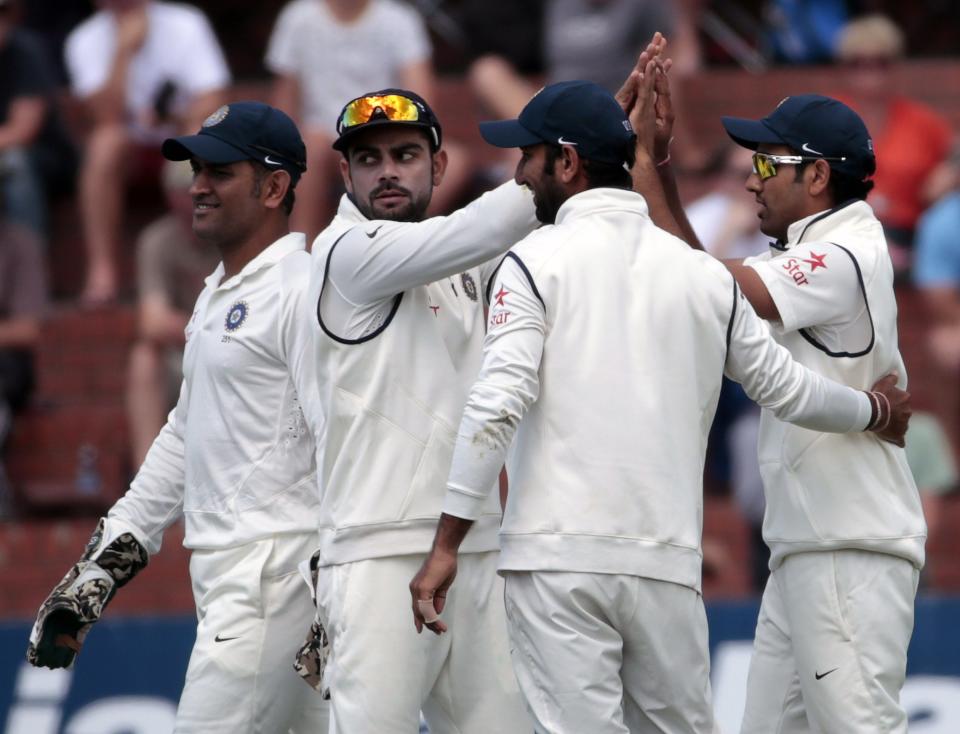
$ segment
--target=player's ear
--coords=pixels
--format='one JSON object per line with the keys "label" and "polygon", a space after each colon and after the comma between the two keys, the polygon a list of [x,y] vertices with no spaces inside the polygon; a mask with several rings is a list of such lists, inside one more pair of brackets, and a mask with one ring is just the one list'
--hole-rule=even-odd
{"label": "player's ear", "polygon": [[286,171],[281,169],[273,171],[265,178],[263,186],[263,200],[266,207],[272,209],[280,208],[282,204],[287,192],[292,187],[292,180],[290,174]]}
{"label": "player's ear", "polygon": [[814,161],[812,165],[808,166],[807,183],[809,194],[814,197],[820,196],[827,191],[831,174],[831,170],[827,161],[819,159]]}
{"label": "player's ear", "polygon": [[432,175],[432,183],[434,187],[439,186],[445,175],[448,163],[448,155],[446,151],[442,149],[431,155]]}
{"label": "player's ear", "polygon": [[345,155],[340,157],[339,164],[339,169],[346,191],[351,195],[354,193],[349,162]]}
{"label": "player's ear", "polygon": [[572,182],[582,170],[583,162],[574,146],[570,145],[561,145],[561,155],[557,162],[557,176],[562,183],[568,184]]}

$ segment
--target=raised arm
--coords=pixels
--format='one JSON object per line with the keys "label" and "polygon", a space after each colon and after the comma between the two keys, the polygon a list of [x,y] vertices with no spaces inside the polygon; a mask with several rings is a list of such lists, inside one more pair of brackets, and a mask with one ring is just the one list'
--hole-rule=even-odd
{"label": "raised arm", "polygon": [[673,138],[674,112],[671,100],[668,74],[672,62],[664,57],[667,41],[658,31],[639,57],[637,63],[615,97],[627,113],[637,135],[636,161],[631,171],[635,191],[643,195],[647,202],[651,217],[655,224],[685,241],[696,249],[703,249],[683,210],[672,167],[670,147]]}
{"label": "raised arm", "polygon": [[353,227],[338,242],[330,258],[329,279],[343,297],[356,304],[371,303],[467,270],[503,253],[537,226],[531,192],[509,181],[449,216],[431,218],[422,222],[412,223],[375,220]]}

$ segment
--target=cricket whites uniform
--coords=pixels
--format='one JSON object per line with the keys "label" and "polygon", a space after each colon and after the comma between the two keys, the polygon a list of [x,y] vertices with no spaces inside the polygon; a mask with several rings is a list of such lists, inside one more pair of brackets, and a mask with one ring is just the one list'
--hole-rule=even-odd
{"label": "cricket whites uniform", "polygon": [[540,733],[633,732],[713,733],[706,620],[701,595],[702,472],[708,432],[713,419],[724,373],[742,383],[749,396],[782,418],[824,431],[861,431],[872,418],[867,395],[829,381],[800,366],[774,341],[723,265],[654,226],[639,193],[599,187],[574,195],[561,206],[555,223],[532,234],[513,249],[494,278],[482,369],[469,397],[459,430],[443,511],[457,517],[482,520],[491,485],[516,434],[507,464],[511,487],[499,539],[514,667]]}
{"label": "cricket whites uniform", "polygon": [[326,732],[326,702],[300,681],[291,664],[315,613],[297,570],[297,563],[310,555],[316,543],[317,494],[313,445],[287,365],[298,364],[305,342],[301,315],[310,275],[303,234],[291,233],[272,244],[234,276],[223,281],[223,264],[208,278],[186,329],[184,377],[180,398],[126,495],[109,511],[104,541],[129,531],[152,554],[159,552],[163,531],[182,514],[186,523],[184,545],[192,550],[190,569],[198,615],[197,634],[177,715],[176,733],[241,733]]}
{"label": "cricket whites uniform", "polygon": [[[762,602],[749,681],[743,732],[906,732],[908,722],[898,699],[905,675],[907,649],[913,626],[913,604],[926,534],[919,496],[902,449],[868,434],[831,435],[788,425],[764,410],[760,427],[759,458],[767,505],[762,534],[771,549],[771,574]],[[882,228],[868,203],[856,200],[791,224],[787,243],[746,261],[760,275],[780,313],[781,321],[769,324],[774,337],[800,362],[822,375],[865,390],[890,371],[899,372],[901,388],[907,377],[898,348],[893,273]]]}
{"label": "cricket whites uniform", "polygon": [[495,497],[486,503],[447,604],[450,634],[418,636],[411,621],[408,585],[431,547],[458,425],[468,390],[479,368],[484,325],[482,284],[496,263],[487,263],[534,229],[535,221],[531,194],[511,181],[451,215],[413,223],[368,220],[345,195],[333,222],[315,241],[308,313],[314,329],[315,353],[307,365],[317,371],[312,395],[302,390],[305,413],[318,430],[318,468],[321,487],[318,609],[332,645],[323,685],[331,694],[331,732],[415,733],[421,707],[433,734],[527,733],[531,730],[510,664],[500,581],[496,571],[500,509]]}

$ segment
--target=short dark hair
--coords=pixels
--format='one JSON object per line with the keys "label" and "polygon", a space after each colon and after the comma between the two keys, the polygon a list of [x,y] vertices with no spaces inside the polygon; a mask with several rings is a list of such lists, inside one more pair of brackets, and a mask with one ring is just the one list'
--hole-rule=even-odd
{"label": "short dark hair", "polygon": [[[273,172],[273,169],[269,169],[258,161],[250,160],[251,166],[253,167],[255,180],[253,194],[259,197],[263,180],[266,175]],[[285,214],[290,215],[295,205],[295,182],[291,179],[291,183],[282,201],[282,206]]]}
{"label": "short dark hair", "polygon": [[[633,186],[630,171],[621,164],[616,164],[583,158],[583,167],[590,188],[617,188],[631,190]],[[554,170],[555,164],[562,154],[561,146],[551,143],[546,143],[545,165],[547,173],[552,174]],[[630,145],[625,152],[626,165],[631,168],[635,161],[635,149]]]}
{"label": "short dark hair", "polygon": [[[870,180],[859,180],[847,174],[841,173],[832,167],[828,184],[828,191],[834,206],[852,200],[866,200],[868,194],[874,187],[874,182]],[[806,167],[816,161],[806,160],[795,166],[795,182],[800,180]]]}

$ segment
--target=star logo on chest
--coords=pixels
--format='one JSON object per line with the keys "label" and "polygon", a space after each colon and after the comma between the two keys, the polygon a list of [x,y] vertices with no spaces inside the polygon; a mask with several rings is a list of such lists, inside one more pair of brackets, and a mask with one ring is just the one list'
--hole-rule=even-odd
{"label": "star logo on chest", "polygon": [[494,305],[501,306],[505,305],[504,299],[510,292],[506,290],[502,285],[500,289],[495,295],[495,300]]}
{"label": "star logo on chest", "polygon": [[440,306],[438,305],[429,305],[428,307],[432,310],[435,317],[437,317]]}
{"label": "star logo on chest", "polygon": [[827,267],[824,262],[826,254],[819,254],[812,252],[810,254],[810,259],[803,259],[803,262],[807,263],[811,266],[810,271],[812,274],[818,268],[822,268],[826,269]]}

